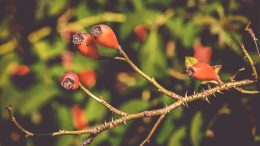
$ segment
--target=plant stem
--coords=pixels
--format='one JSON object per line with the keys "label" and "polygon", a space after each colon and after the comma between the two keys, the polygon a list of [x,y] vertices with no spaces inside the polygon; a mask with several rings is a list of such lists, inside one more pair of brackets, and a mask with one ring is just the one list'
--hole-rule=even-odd
{"label": "plant stem", "polygon": [[121,47],[120,45],[119,49],[118,49],[121,54],[125,59],[126,62],[139,74],[155,86],[158,90],[158,91],[163,93],[172,98],[177,100],[182,98],[183,97],[173,92],[168,90],[163,87],[153,78],[149,76],[139,69],[131,60],[126,53],[125,53]]}

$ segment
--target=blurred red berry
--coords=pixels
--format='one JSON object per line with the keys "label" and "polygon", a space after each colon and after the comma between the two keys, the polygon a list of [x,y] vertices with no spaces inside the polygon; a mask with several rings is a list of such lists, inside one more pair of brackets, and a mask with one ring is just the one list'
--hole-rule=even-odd
{"label": "blurred red berry", "polygon": [[112,48],[117,50],[120,47],[116,36],[112,29],[107,25],[103,24],[101,24],[93,26],[91,30],[91,34],[94,38],[97,44],[103,46],[103,47]]}
{"label": "blurred red berry", "polygon": [[62,53],[61,58],[63,66],[68,70],[71,70],[73,62],[73,56],[71,51],[64,51],[66,52]]}
{"label": "blurred red berry", "polygon": [[139,41],[143,42],[146,38],[148,34],[148,30],[146,26],[143,24],[139,24],[135,26],[134,31],[135,35]]}
{"label": "blurred red berry", "polygon": [[89,88],[93,87],[96,83],[96,74],[94,70],[90,69],[86,70],[83,70],[80,72],[78,74],[80,81],[84,86]]}
{"label": "blurred red berry", "polygon": [[16,66],[15,66],[11,73],[13,76],[24,76],[28,74],[29,74],[30,70],[30,69],[27,65],[21,64]]}
{"label": "blurred red berry", "polygon": [[94,59],[98,59],[99,57],[98,49],[95,42],[93,37],[90,34],[86,33],[77,33],[73,35],[73,39],[72,41],[73,43],[79,51],[80,53],[86,57],[92,58]]}
{"label": "blurred red berry", "polygon": [[61,38],[66,42],[68,43],[68,41],[69,43],[72,38],[73,34],[75,34],[75,31],[68,29],[64,29],[60,31]]}
{"label": "blurred red berry", "polygon": [[20,135],[18,135],[20,134],[15,131],[12,131],[10,135],[10,136],[12,140],[12,141],[17,142],[21,139]]}
{"label": "blurred red berry", "polygon": [[200,43],[196,43],[194,46],[194,57],[199,61],[209,63],[211,62],[212,50],[212,48],[210,47],[204,46]]}
{"label": "blurred red berry", "polygon": [[213,67],[206,63],[202,62],[197,62],[197,63],[190,67],[187,67],[186,71],[189,77],[194,78],[198,80],[207,81],[217,81],[220,85],[222,82],[218,74],[214,69]]}
{"label": "blurred red berry", "polygon": [[73,72],[66,72],[61,78],[61,85],[64,89],[69,90],[76,90],[79,86],[79,79],[77,74]]}
{"label": "blurred red berry", "polygon": [[88,124],[88,123],[85,116],[84,110],[78,105],[73,105],[73,107],[71,109],[73,118],[73,122],[75,129],[80,130],[85,129],[83,128],[87,128]]}

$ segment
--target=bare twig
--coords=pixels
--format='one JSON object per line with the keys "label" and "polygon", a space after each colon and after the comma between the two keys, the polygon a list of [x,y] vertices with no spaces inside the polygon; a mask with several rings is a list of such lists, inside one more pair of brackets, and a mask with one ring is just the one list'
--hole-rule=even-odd
{"label": "bare twig", "polygon": [[[235,89],[241,93],[246,94],[259,94],[260,92],[260,91],[254,90],[251,91],[243,89],[244,88],[238,87],[234,87],[234,89]],[[240,74],[240,72],[245,70],[245,68],[242,68],[238,70],[235,74],[230,77],[230,81],[235,81],[235,77],[236,77],[239,72]]]}
{"label": "bare twig", "polygon": [[177,100],[181,98],[183,97],[173,92],[168,90],[163,87],[153,78],[149,76],[139,69],[131,60],[128,56],[123,50],[120,46],[119,48],[119,51],[123,57],[124,57],[126,62],[139,74],[155,86],[158,90],[158,91],[163,93],[172,98]]}
{"label": "bare twig", "polygon": [[96,136],[97,135],[89,135],[80,146],[87,146],[91,144]]}
{"label": "bare twig", "polygon": [[[175,109],[183,106],[187,103],[195,101],[200,99],[204,99],[204,98],[219,92],[230,89],[236,87],[240,87],[246,85],[255,84],[255,80],[249,80],[245,80],[232,82],[228,82],[218,86],[209,89],[198,93],[193,95],[188,96],[179,100],[168,106],[160,109],[141,112],[140,113],[130,114],[126,116],[123,116],[116,120],[114,120],[108,123],[102,124],[98,126],[91,128],[82,130],[72,131],[60,130],[56,132],[44,134],[34,134],[26,130],[16,121],[14,124],[19,129],[29,136],[46,136],[51,135],[51,136],[72,135],[79,135],[84,134],[97,135],[102,132],[115,127],[126,122],[127,121],[145,117],[149,116],[149,117],[153,116],[157,116],[164,115],[170,112]],[[12,108],[7,108],[10,114],[12,121],[15,119],[12,113]]]}
{"label": "bare twig", "polygon": [[165,116],[166,115],[161,115],[152,128],[148,135],[145,139],[139,146],[143,146],[146,144],[144,143],[149,143],[150,141],[151,136],[152,136],[158,127],[160,123],[161,123]]}
{"label": "bare twig", "polygon": [[10,116],[11,120],[18,129],[20,129],[24,134],[25,132],[25,136],[27,137],[34,136],[34,134],[28,131],[24,128],[17,122],[15,116],[14,118],[13,109],[11,105],[10,105],[7,107],[5,108],[7,109]]}
{"label": "bare twig", "polygon": [[238,74],[239,73],[246,70],[245,69],[244,66],[242,69],[241,67],[238,71],[237,70],[235,74],[230,77],[230,81],[236,81],[234,80]]}
{"label": "bare twig", "polygon": [[254,90],[249,90],[251,91],[247,90],[246,90],[242,88],[236,87],[235,89],[241,93],[246,94],[259,94],[260,92],[260,91]]}
{"label": "bare twig", "polygon": [[115,108],[108,103],[104,100],[103,99],[98,97],[93,94],[86,88],[80,83],[80,86],[83,91],[95,100],[100,103],[106,107],[111,111],[120,115],[124,116],[128,115],[128,114]]}
{"label": "bare twig", "polygon": [[240,45],[244,53],[250,64],[253,74],[252,74],[256,82],[258,79],[258,75],[253,61],[249,54],[245,48],[244,44],[242,42]]}
{"label": "bare twig", "polygon": [[257,44],[257,40],[259,39],[257,39],[255,34],[252,28],[250,28],[251,22],[249,23],[248,24],[245,29],[245,31],[247,31],[249,33],[253,40],[257,51],[258,53],[259,58],[260,56],[260,54],[259,49]]}

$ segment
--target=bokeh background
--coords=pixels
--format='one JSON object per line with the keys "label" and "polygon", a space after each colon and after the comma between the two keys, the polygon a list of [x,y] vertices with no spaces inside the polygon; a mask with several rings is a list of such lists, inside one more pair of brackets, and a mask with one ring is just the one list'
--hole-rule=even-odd
{"label": "bokeh background", "polygon": [[[243,30],[249,21],[259,39],[260,32],[260,5],[258,0],[162,0],[71,0],[0,0],[0,129],[0,146],[79,146],[86,136],[35,137],[27,139],[10,121],[5,107],[9,104],[13,105],[17,119],[24,127],[35,133],[46,133],[56,131],[60,129],[73,130],[85,128],[118,118],[104,107],[91,99],[80,90],[69,92],[61,88],[59,80],[63,73],[67,71],[76,71],[81,77],[81,82],[95,94],[102,97],[114,106],[129,113],[133,113],[149,109],[161,108],[174,102],[173,100],[157,92],[155,88],[132,70],[126,62],[115,60],[94,60],[82,56],[71,43],[71,36],[76,32],[89,32],[92,25],[103,23],[109,25],[115,32],[122,47],[136,64],[146,73],[156,78],[163,86],[182,95],[191,94],[208,88],[208,86],[186,76],[184,60],[186,56],[192,56],[215,65],[222,64],[223,68],[220,73],[221,79],[225,81],[240,68],[245,67],[246,71],[239,74],[237,79],[252,78],[249,65],[244,58],[238,43],[243,41],[247,49],[259,68],[260,60],[250,35]],[[216,94],[217,98],[210,98],[211,105],[205,101],[197,101],[184,108],[172,111],[162,123],[148,145],[183,146],[220,146],[232,146],[237,145],[260,146],[260,95],[251,95],[241,94],[233,89],[221,94]],[[131,146],[140,144],[148,133],[157,118],[146,118],[133,121],[97,136],[92,145],[97,146]],[[115,50],[99,47],[99,52],[104,56],[115,56],[119,55]],[[245,89],[259,89],[259,87],[250,86]]]}

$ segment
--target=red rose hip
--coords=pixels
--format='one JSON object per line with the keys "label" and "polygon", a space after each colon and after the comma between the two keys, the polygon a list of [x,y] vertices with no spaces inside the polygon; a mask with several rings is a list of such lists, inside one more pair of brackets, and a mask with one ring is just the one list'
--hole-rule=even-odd
{"label": "red rose hip", "polygon": [[97,47],[94,39],[91,35],[87,33],[84,33],[80,32],[82,33],[77,33],[73,35],[73,39],[72,41],[73,43],[79,51],[83,56],[88,57],[94,59],[98,59],[99,57],[99,55]]}
{"label": "red rose hip", "polygon": [[79,86],[79,78],[77,74],[73,72],[66,72],[61,78],[61,85],[64,89],[69,90],[76,90]]}
{"label": "red rose hip", "polygon": [[219,76],[212,66],[209,65],[209,64],[202,62],[197,62],[197,63],[190,67],[187,67],[186,71],[189,77],[194,78],[198,80],[207,81],[215,81],[219,83],[217,84],[221,84],[222,82]]}
{"label": "red rose hip", "polygon": [[117,50],[120,47],[116,36],[112,29],[107,25],[103,24],[101,24],[93,26],[91,30],[91,34],[94,38],[97,44],[102,46],[105,47],[115,49]]}

